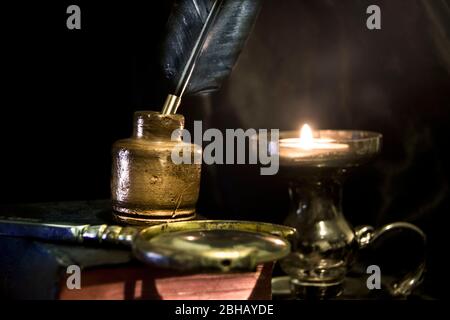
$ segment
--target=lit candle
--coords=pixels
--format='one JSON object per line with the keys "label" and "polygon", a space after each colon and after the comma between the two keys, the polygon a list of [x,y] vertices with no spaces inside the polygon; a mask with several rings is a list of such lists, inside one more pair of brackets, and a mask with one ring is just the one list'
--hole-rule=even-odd
{"label": "lit candle", "polygon": [[332,139],[315,138],[311,129],[308,124],[304,124],[300,131],[300,134],[298,138],[286,138],[280,140],[279,149],[279,154],[280,158],[295,159],[303,160],[310,159],[322,159],[329,156],[335,156],[341,153],[347,152],[349,148],[349,144],[339,143]]}

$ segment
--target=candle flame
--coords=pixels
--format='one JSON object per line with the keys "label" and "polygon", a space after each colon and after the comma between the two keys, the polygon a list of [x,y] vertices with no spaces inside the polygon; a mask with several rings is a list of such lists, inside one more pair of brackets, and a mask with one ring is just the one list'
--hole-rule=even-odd
{"label": "candle flame", "polygon": [[308,124],[304,124],[301,129],[300,132],[300,139],[299,143],[302,148],[307,149],[312,149],[314,146],[314,141],[313,134],[312,130]]}

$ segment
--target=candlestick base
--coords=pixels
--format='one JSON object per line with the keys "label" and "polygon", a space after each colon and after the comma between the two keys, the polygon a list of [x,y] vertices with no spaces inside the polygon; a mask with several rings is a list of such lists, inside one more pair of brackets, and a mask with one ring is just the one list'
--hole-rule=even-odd
{"label": "candlestick base", "polygon": [[320,285],[308,283],[304,283],[294,278],[290,282],[291,293],[298,299],[306,299],[310,300],[317,299],[319,300],[333,298],[338,296],[342,294],[343,290],[343,282],[328,284],[320,284]]}

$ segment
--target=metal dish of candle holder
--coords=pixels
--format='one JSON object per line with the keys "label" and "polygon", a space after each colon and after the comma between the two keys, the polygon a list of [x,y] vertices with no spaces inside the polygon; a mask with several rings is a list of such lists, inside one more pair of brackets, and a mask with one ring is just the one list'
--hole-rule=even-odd
{"label": "metal dish of candle holder", "polygon": [[[291,290],[296,297],[304,297],[325,298],[340,295],[343,282],[357,251],[372,244],[374,240],[394,230],[408,230],[417,234],[425,246],[425,235],[417,226],[404,222],[391,223],[378,229],[368,226],[351,227],[344,216],[341,205],[343,180],[354,168],[362,165],[379,153],[381,148],[382,134],[364,131],[328,130],[316,130],[313,137],[349,145],[345,152],[332,152],[302,157],[284,157],[279,148],[279,144],[270,146],[270,153],[280,152],[280,173],[288,182],[292,208],[284,224],[294,227],[298,230],[297,238],[294,242],[292,253],[280,262],[282,268],[291,278]],[[416,269],[397,281],[390,283],[388,289],[392,296],[406,296],[420,283],[424,269],[424,260]],[[298,131],[280,132],[280,140],[298,137]]]}

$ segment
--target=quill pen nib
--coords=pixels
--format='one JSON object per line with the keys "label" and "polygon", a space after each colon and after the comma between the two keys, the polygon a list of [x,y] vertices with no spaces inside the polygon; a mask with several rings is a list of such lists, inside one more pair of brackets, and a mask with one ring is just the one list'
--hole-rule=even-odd
{"label": "quill pen nib", "polygon": [[179,106],[181,102],[181,98],[175,95],[169,94],[166,98],[161,112],[163,115],[174,114],[176,113]]}

